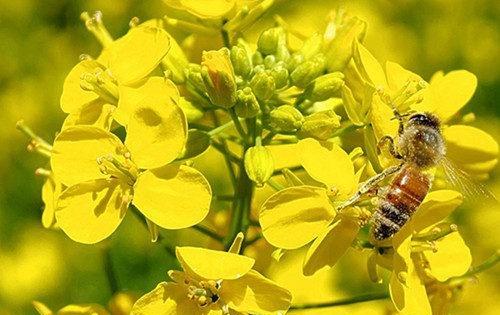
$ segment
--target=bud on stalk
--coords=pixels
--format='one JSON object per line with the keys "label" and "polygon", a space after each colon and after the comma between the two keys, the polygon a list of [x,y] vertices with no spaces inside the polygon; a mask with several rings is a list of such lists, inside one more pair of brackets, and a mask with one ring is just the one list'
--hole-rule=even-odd
{"label": "bud on stalk", "polygon": [[226,108],[230,108],[234,106],[236,102],[236,83],[233,68],[230,59],[230,53],[227,48],[223,48],[217,51],[213,51],[203,52],[201,67],[201,73],[206,90],[212,103],[218,106]]}
{"label": "bud on stalk", "polygon": [[273,158],[269,150],[264,146],[258,146],[250,147],[245,153],[244,158],[244,164],[247,174],[252,181],[256,183],[257,187],[262,187],[266,181],[270,179],[274,171],[274,163]]}

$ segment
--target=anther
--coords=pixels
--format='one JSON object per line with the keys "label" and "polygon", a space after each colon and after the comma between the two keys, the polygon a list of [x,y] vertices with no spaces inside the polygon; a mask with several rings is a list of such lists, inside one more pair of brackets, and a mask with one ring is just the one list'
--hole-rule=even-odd
{"label": "anther", "polygon": [[130,21],[129,22],[129,27],[131,28],[135,27],[140,24],[140,19],[137,17],[132,17]]}

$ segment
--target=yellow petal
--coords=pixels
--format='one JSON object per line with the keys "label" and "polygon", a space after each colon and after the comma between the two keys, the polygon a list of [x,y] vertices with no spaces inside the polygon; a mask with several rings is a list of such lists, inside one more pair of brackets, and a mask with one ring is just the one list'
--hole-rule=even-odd
{"label": "yellow petal", "polygon": [[428,194],[409,222],[415,231],[420,231],[437,223],[443,220],[451,214],[463,201],[463,196],[458,192],[451,190],[439,190],[428,193]]}
{"label": "yellow petal", "polygon": [[386,64],[386,70],[388,85],[391,90],[395,92],[399,90],[410,80],[419,81],[424,80],[420,76],[404,68],[398,64],[393,62],[387,61]]}
{"label": "yellow petal", "polygon": [[188,299],[186,287],[181,284],[162,282],[155,289],[141,297],[134,305],[131,312],[131,315],[171,315],[192,314],[194,315],[202,313],[196,303]]}
{"label": "yellow petal", "polygon": [[170,93],[171,89],[170,84],[161,78],[156,77],[149,79],[145,85],[146,86],[145,96],[141,101],[137,103],[128,122],[125,144],[131,154],[131,159],[136,163],[138,167],[147,169],[160,167],[171,162],[181,154],[187,139],[187,122],[184,114],[180,108],[174,102]]}
{"label": "yellow petal", "polygon": [[423,94],[424,98],[423,101],[412,106],[413,109],[422,112],[426,111],[435,113],[444,123],[456,113],[470,100],[474,93],[477,86],[477,79],[474,74],[465,70],[456,70],[448,73],[441,78],[432,82],[426,89]]}
{"label": "yellow petal", "polygon": [[66,189],[61,195],[58,201],[57,208],[55,213],[59,227],[73,240],[81,243],[90,244],[96,243],[106,238],[113,233],[121,222],[125,214],[128,207],[131,192],[130,187],[125,186],[116,179],[99,179],[89,181],[72,186]]}
{"label": "yellow petal", "polygon": [[394,137],[396,137],[398,132],[399,123],[397,119],[394,119],[394,115],[393,110],[386,104],[381,101],[379,97],[375,95],[373,98],[372,106],[369,114],[369,118],[372,124],[375,135],[378,140],[384,136],[387,135]]}
{"label": "yellow petal", "polygon": [[454,161],[461,165],[478,163],[492,160],[498,158],[499,150],[498,144],[492,136],[480,129],[471,126],[461,125],[454,125],[444,129],[443,133],[447,146],[447,156]]}
{"label": "yellow petal", "polygon": [[168,51],[170,47],[170,41],[168,33],[163,29],[149,25],[133,27],[127,34],[113,43],[112,49],[109,53],[109,68],[112,74],[117,80],[119,84],[128,85],[133,84],[144,78],[156,68]]}
{"label": "yellow petal", "polygon": [[[411,234],[402,235],[397,233],[393,240],[393,245],[396,250],[393,257],[393,271],[390,278],[389,289],[391,298],[397,310],[403,314],[412,315],[418,314],[421,315],[431,315],[431,310],[424,284],[419,277],[411,256]],[[404,225],[403,229],[408,228]]]}
{"label": "yellow petal", "polygon": [[264,202],[261,209],[259,219],[262,229],[262,233],[268,242],[277,247],[287,249],[293,249],[298,248],[308,243],[318,236],[321,231],[329,224],[335,215],[335,210],[330,203],[325,189],[309,186],[296,186],[279,191]]}
{"label": "yellow petal", "polygon": [[430,305],[425,288],[425,286],[418,276],[417,271],[412,267],[406,278],[406,283],[401,283],[396,273],[394,271],[391,275],[389,287],[391,298],[396,308],[400,314],[411,315],[431,315],[432,313]]}
{"label": "yellow petal", "polygon": [[46,305],[42,303],[37,301],[33,301],[32,303],[34,307],[40,315],[53,315],[53,313]]}
{"label": "yellow petal", "polygon": [[93,179],[104,178],[108,176],[102,174],[97,163],[97,158],[111,154],[119,154],[126,151],[118,137],[111,133],[98,127],[90,126],[74,126],[63,130],[55,139],[51,159],[51,167],[57,180],[67,186],[71,186],[78,183]]}
{"label": "yellow petal", "polygon": [[424,254],[429,266],[430,272],[437,280],[442,282],[446,281],[452,277],[460,276],[467,272],[471,265],[472,261],[471,252],[458,232],[454,232],[436,241],[437,251],[425,251]]}
{"label": "yellow petal", "polygon": [[183,165],[179,166],[169,165],[164,167],[144,172],[137,179],[134,189],[134,198],[133,202],[142,213],[149,219],[156,224],[164,228],[171,229],[178,229],[192,226],[203,220],[208,213],[210,207],[211,197],[211,189],[209,184],[203,175],[193,168]]}
{"label": "yellow petal", "polygon": [[42,199],[44,203],[44,210],[42,216],[42,224],[45,228],[49,228],[53,226],[55,222],[55,211],[56,203],[58,199],[61,192],[61,184],[55,181],[51,178],[48,178],[45,182],[42,187]]}
{"label": "yellow petal", "polygon": [[325,229],[312,244],[308,250],[307,254],[304,261],[303,270],[304,275],[309,276],[313,275],[317,271],[326,266],[333,267],[344,254],[350,246],[356,237],[359,230],[359,225],[354,220],[342,219]]}
{"label": "yellow petal", "polygon": [[297,146],[301,153],[301,164],[312,178],[324,184],[329,187],[333,187],[338,189],[338,199],[347,198],[356,189],[357,183],[352,162],[347,153],[340,147],[336,144],[328,142],[319,142],[313,139],[309,138],[300,141]]}
{"label": "yellow petal", "polygon": [[127,126],[130,118],[138,108],[145,105],[156,104],[171,103],[171,99],[176,103],[179,99],[179,94],[178,90],[172,81],[166,79],[161,77],[153,76],[137,85],[131,86],[119,86],[119,97],[118,106],[114,114],[114,119],[123,126]]}
{"label": "yellow petal", "polygon": [[248,273],[255,263],[254,259],[244,256],[232,253],[195,247],[176,247],[176,255],[184,270],[188,274],[197,278],[212,280],[219,280],[238,279]]}
{"label": "yellow petal", "polygon": [[61,129],[67,128],[71,126],[80,125],[93,125],[101,128],[106,130],[110,130],[111,125],[115,106],[105,103],[102,99],[97,99],[93,101],[88,103],[87,103],[81,107],[77,110],[69,114],[64,121]]}
{"label": "yellow petal", "polygon": [[80,85],[81,78],[84,74],[92,72],[97,68],[102,70],[104,67],[94,60],[83,60],[76,65],[70,72],[66,78],[63,85],[63,91],[60,100],[61,109],[66,113],[71,113],[76,111],[86,104],[96,100],[100,97],[95,92],[83,90]]}
{"label": "yellow petal", "polygon": [[105,310],[102,306],[95,304],[90,304],[86,305],[70,305],[66,306],[58,311],[57,315],[109,315],[109,312]]}
{"label": "yellow petal", "polygon": [[354,52],[353,58],[364,79],[370,82],[377,88],[381,87],[386,89],[387,85],[386,77],[382,67],[372,54],[359,42],[355,41]]}
{"label": "yellow petal", "polygon": [[223,281],[220,294],[223,301],[227,303],[230,308],[243,313],[269,315],[286,313],[290,306],[292,297],[289,291],[281,287],[272,281],[266,278],[256,271],[251,270],[240,278],[235,280],[231,280]]}
{"label": "yellow petal", "polygon": [[235,7],[236,1],[234,0],[209,0],[211,1],[203,0],[166,0],[164,1],[167,5],[183,10],[185,10],[199,18],[206,19],[212,19],[221,18],[228,15]]}

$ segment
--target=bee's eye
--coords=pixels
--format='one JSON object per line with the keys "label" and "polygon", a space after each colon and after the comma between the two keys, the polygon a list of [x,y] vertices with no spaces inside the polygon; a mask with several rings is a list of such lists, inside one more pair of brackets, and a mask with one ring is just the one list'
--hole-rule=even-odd
{"label": "bee's eye", "polygon": [[416,114],[412,116],[411,116],[409,120],[409,123],[419,125],[427,126],[436,128],[439,127],[439,121],[436,117],[432,115],[422,114]]}

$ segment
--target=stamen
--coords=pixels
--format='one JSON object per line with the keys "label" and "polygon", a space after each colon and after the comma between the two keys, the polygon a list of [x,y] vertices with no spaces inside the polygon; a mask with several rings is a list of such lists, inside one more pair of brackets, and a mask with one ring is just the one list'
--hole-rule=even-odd
{"label": "stamen", "polygon": [[80,86],[83,90],[90,91],[94,92],[109,103],[114,104],[118,104],[118,99],[119,91],[114,79],[111,76],[108,71],[104,71],[101,67],[96,66],[91,72],[87,72],[82,74],[80,78]]}
{"label": "stamen", "polygon": [[108,31],[104,25],[102,18],[102,12],[96,10],[92,16],[87,12],[82,12],[80,17],[84,22],[86,27],[96,38],[101,44],[105,47],[112,43],[113,39]]}

